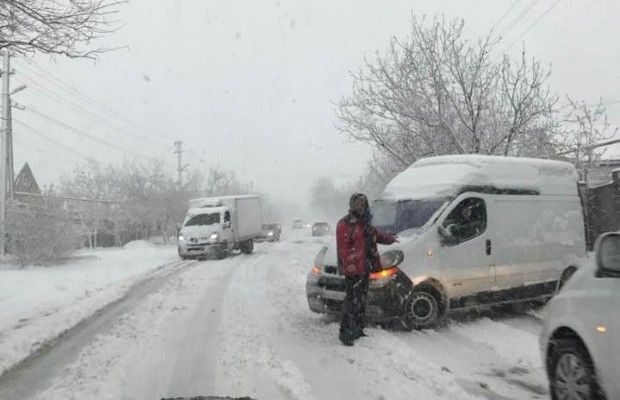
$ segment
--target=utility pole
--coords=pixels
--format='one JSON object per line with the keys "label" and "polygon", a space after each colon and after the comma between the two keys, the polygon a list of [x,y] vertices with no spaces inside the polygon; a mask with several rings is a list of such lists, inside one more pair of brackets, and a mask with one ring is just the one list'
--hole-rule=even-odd
{"label": "utility pole", "polygon": [[183,166],[182,157],[183,152],[182,147],[183,142],[181,141],[174,141],[175,149],[174,153],[177,154],[177,166],[178,180],[177,182],[180,188],[182,186],[183,176],[183,172],[185,168],[187,168],[188,165]]}
{"label": "utility pole", "polygon": [[8,101],[7,130],[7,193],[7,197],[10,201],[14,201],[14,169],[13,150],[13,146],[12,115],[12,110],[13,106],[10,94],[9,95]]}
{"label": "utility pole", "polygon": [[5,255],[6,239],[7,184],[8,174],[7,168],[8,164],[8,140],[10,107],[9,90],[10,62],[9,50],[5,50],[3,57],[4,65],[2,79],[2,93],[1,97],[2,109],[2,115],[0,127],[0,254]]}

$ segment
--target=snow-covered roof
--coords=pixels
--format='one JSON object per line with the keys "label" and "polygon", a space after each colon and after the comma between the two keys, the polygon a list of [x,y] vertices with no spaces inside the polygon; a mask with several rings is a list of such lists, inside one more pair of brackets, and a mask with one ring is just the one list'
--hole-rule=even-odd
{"label": "snow-covered roof", "polygon": [[218,206],[220,207],[197,207],[189,209],[187,213],[188,216],[192,216],[198,214],[204,214],[221,213],[221,212],[229,210],[228,208],[223,206]]}
{"label": "snow-covered roof", "polygon": [[198,198],[189,200],[189,209],[204,207],[215,207],[220,206],[224,203],[229,200],[238,199],[253,198],[260,197],[257,195],[249,194],[247,195],[233,195],[221,196]]}
{"label": "snow-covered roof", "polygon": [[527,158],[522,158],[478,155],[456,155],[433,157],[419,160],[413,164],[406,170],[396,176],[388,185],[380,197],[386,199],[406,199],[456,196],[468,188],[489,188],[501,191],[529,191],[538,193],[542,195],[577,195],[577,174],[573,165],[567,162]]}

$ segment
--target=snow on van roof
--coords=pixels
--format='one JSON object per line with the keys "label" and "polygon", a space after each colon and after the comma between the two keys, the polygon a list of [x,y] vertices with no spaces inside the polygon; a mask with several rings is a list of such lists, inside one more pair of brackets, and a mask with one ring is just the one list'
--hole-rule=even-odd
{"label": "snow on van roof", "polygon": [[403,199],[448,197],[457,195],[468,187],[481,187],[502,190],[533,191],[544,195],[577,195],[577,174],[573,165],[567,162],[540,159],[475,155],[455,155],[425,158],[417,161],[406,170],[399,174],[389,182],[380,198],[387,199]]}

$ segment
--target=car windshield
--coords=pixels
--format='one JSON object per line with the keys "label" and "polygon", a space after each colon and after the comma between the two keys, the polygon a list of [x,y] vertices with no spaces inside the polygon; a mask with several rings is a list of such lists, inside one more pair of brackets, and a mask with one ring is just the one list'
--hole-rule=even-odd
{"label": "car windshield", "polygon": [[373,203],[371,209],[373,216],[373,224],[379,228],[394,233],[406,234],[410,232],[414,232],[424,226],[430,218],[440,207],[446,203],[446,199],[434,199],[428,200],[406,200],[398,201],[378,200]]}
{"label": "car windshield", "polygon": [[200,214],[190,217],[187,221],[184,226],[199,226],[216,224],[220,222],[220,213],[209,213],[207,214]]}

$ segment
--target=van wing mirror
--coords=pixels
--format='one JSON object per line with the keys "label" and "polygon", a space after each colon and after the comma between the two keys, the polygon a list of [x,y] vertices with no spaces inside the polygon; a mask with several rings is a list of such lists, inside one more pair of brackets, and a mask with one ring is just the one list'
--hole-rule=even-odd
{"label": "van wing mirror", "polygon": [[453,245],[458,244],[458,238],[455,233],[456,231],[456,224],[450,224],[445,227],[441,225],[438,228],[438,233],[440,237],[440,243],[442,246],[447,245]]}
{"label": "van wing mirror", "polygon": [[596,276],[599,277],[620,277],[620,233],[615,232],[613,233],[607,233],[601,236],[597,241],[595,255],[597,269]]}

